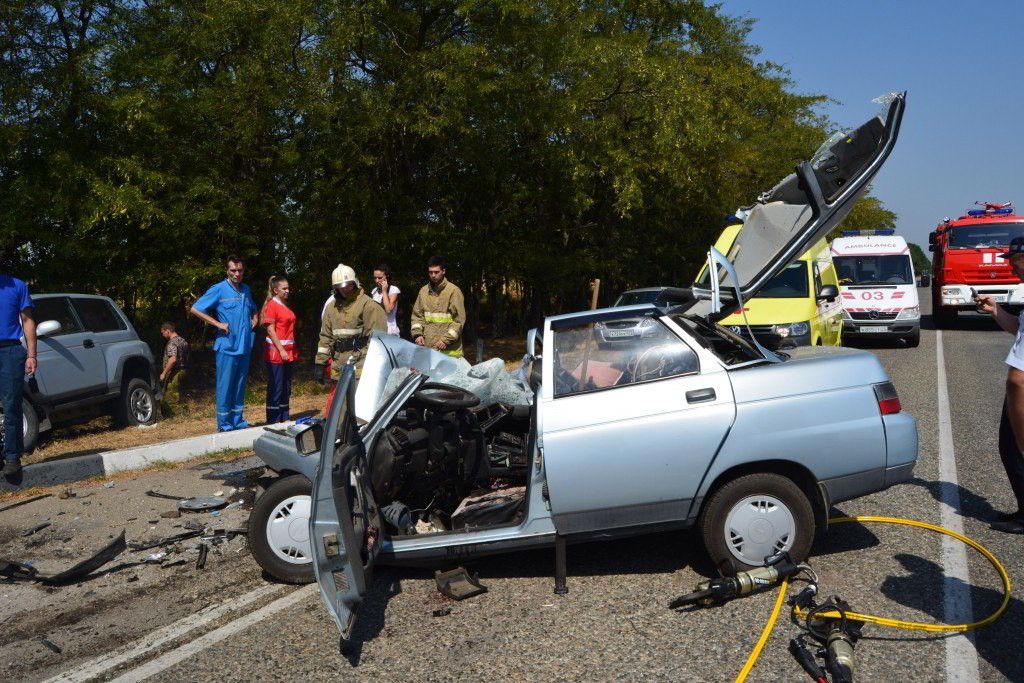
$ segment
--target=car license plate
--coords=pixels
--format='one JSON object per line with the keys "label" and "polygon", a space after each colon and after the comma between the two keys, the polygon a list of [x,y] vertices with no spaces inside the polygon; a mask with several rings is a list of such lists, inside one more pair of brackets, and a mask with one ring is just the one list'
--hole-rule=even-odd
{"label": "car license plate", "polygon": [[607,337],[612,338],[618,338],[634,336],[635,332],[631,329],[627,329],[625,330],[609,330],[605,333]]}
{"label": "car license plate", "polygon": [[1005,295],[991,295],[992,298],[994,302],[1005,302],[1007,298]]}
{"label": "car license plate", "polygon": [[859,331],[863,333],[880,333],[888,331],[886,327],[880,326],[861,326]]}

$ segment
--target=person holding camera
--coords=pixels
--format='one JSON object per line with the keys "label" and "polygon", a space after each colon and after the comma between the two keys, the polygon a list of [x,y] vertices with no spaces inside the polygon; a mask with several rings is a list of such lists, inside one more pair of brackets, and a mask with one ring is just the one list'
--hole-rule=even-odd
{"label": "person holding camera", "polygon": [[[374,331],[387,332],[387,322],[383,307],[366,295],[357,280],[353,268],[340,264],[332,273],[333,301],[324,312],[315,361],[314,378],[323,385],[332,384],[325,412],[329,411],[337,381],[345,364],[351,362],[355,363],[357,371],[361,368],[367,344]],[[327,369],[327,362],[331,361],[331,369]]]}
{"label": "person holding camera", "polygon": [[[999,515],[998,521],[991,525],[994,530],[1024,535],[1024,311],[1018,316],[1011,315],[990,296],[974,294],[980,310],[991,314],[996,323],[1005,331],[1016,336],[1014,342],[1005,360],[1009,367],[999,431],[998,445],[1000,457],[1017,503],[1017,510]],[[1011,240],[1008,251],[1000,255],[1008,260],[1015,276],[1024,282],[1024,237],[1017,237]]]}

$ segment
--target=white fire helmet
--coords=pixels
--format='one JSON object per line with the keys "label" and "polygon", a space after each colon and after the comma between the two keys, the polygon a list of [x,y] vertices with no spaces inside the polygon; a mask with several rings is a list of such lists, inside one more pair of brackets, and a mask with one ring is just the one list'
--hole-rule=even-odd
{"label": "white fire helmet", "polygon": [[355,282],[358,287],[358,282],[354,270],[350,267],[340,263],[334,270],[332,274],[332,286],[344,285],[349,282]]}

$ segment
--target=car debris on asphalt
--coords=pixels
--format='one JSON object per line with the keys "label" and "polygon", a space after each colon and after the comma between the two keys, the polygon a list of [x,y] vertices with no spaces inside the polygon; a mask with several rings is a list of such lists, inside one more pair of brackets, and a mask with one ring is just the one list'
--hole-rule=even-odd
{"label": "car debris on asphalt", "polygon": [[217,510],[223,508],[227,505],[228,501],[224,498],[220,496],[198,496],[178,501],[178,509],[184,512],[203,512]]}
{"label": "car debris on asphalt", "polygon": [[440,593],[446,597],[455,600],[463,600],[487,592],[488,588],[480,583],[478,575],[472,575],[462,566],[452,570],[435,572],[435,582]]}
{"label": "car debris on asphalt", "polygon": [[31,528],[27,529],[21,533],[21,537],[28,537],[33,535],[51,526],[51,522],[47,521],[39,524]]}
{"label": "car debris on asphalt", "polygon": [[46,638],[40,638],[39,642],[53,652],[57,654],[62,654],[63,649],[54,643],[50,640]]}
{"label": "car debris on asphalt", "polygon": [[179,501],[184,500],[188,498],[188,496],[178,496],[164,493],[153,490],[146,490],[145,495],[150,497],[169,500]]}
{"label": "car debris on asphalt", "polygon": [[45,493],[14,502],[0,507],[0,512],[4,512],[27,504],[33,502],[53,496],[49,493]]}
{"label": "car debris on asphalt", "polygon": [[198,555],[195,567],[197,570],[201,570],[205,568],[209,550],[209,546],[204,543],[200,543],[198,547]]}
{"label": "car debris on asphalt", "polygon": [[52,575],[42,574],[33,565],[5,559],[0,559],[0,576],[13,580],[23,580],[34,581],[51,585],[61,585],[74,582],[83,579],[104,565],[110,562],[126,550],[125,532],[123,530],[113,541],[92,556],[64,571]]}

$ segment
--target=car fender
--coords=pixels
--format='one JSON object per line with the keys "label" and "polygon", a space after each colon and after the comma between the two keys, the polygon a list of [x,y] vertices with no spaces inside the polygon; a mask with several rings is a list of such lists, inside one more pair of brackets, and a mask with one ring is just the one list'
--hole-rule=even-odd
{"label": "car fender", "polygon": [[119,342],[108,345],[103,349],[108,370],[108,384],[113,389],[118,388],[123,384],[125,366],[129,360],[139,358],[146,362],[148,370],[146,380],[152,384],[154,383],[154,363],[153,356],[148,347],[144,342],[138,340]]}

